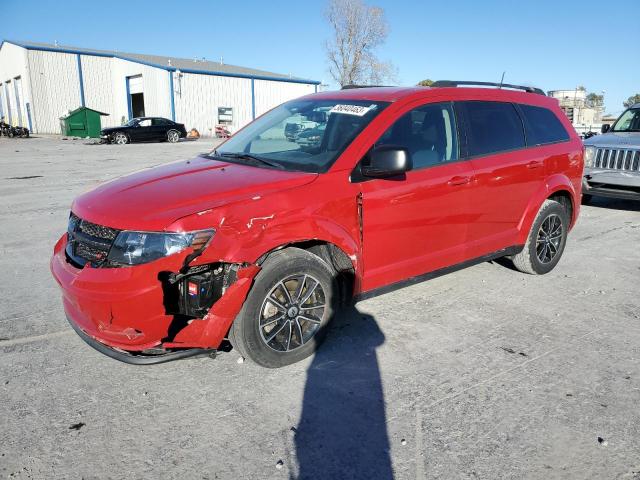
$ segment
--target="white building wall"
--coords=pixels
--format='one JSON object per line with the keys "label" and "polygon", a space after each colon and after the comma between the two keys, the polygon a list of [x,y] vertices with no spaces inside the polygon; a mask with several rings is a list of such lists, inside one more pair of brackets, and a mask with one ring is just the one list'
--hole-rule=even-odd
{"label": "white building wall", "polygon": [[114,125],[120,125],[123,118],[128,120],[128,102],[126,90],[126,77],[142,75],[144,102],[146,116],[157,116],[171,118],[169,74],[166,70],[120,59],[114,58],[112,66],[112,80],[114,104],[113,111],[104,112],[110,114],[109,122],[115,122]]}
{"label": "white building wall", "polygon": [[113,85],[113,74],[112,69],[113,59],[109,57],[101,57],[85,55],[81,55],[83,82],[84,86],[85,106],[98,111],[109,114],[110,115],[101,117],[101,123],[103,127],[116,126],[120,125],[120,121],[113,113],[116,107],[112,85]]}
{"label": "white building wall", "polygon": [[60,122],[59,117],[67,112],[81,106],[79,77],[77,65],[77,56],[73,54],[43,51],[28,50],[28,66],[31,76],[33,129],[36,133],[55,134],[60,134]]}
{"label": "white building wall", "polygon": [[310,84],[302,84],[287,82],[282,82],[266,80],[255,80],[255,99],[256,117],[262,114],[280,104],[293,99],[315,92],[315,86]]}
{"label": "white building wall", "polygon": [[[251,79],[199,74],[169,72],[164,69],[115,58],[80,54],[86,107],[110,114],[102,119],[102,126],[116,126],[129,119],[126,78],[141,75],[146,115],[171,118],[170,74],[174,79],[174,96],[176,120],[185,124],[187,129],[197,128],[202,135],[212,135],[218,123],[218,107],[229,107],[233,109],[233,122],[229,127],[233,133],[253,119]],[[80,81],[77,54],[34,50],[30,50],[5,42],[0,50],[0,108],[8,122],[8,108],[10,107],[12,123],[28,125],[27,108],[29,103],[32,130],[36,133],[60,134],[60,116],[81,106]],[[316,91],[314,85],[264,80],[254,80],[255,117],[284,102]],[[18,77],[21,119],[19,119],[14,86]]]}
{"label": "white building wall", "polygon": [[[27,65],[27,50],[21,47],[5,42],[0,50],[0,110],[7,123],[11,120],[12,125],[21,125],[28,126],[27,109],[26,104],[30,102],[30,90],[28,86],[29,79]],[[18,84],[18,90],[19,106],[16,99],[16,83]],[[20,80],[16,82],[16,78]]]}
{"label": "white building wall", "polygon": [[184,73],[179,75],[174,72],[174,96],[176,116],[176,121],[185,124],[186,129],[196,128],[203,136],[213,136],[218,123],[218,107],[229,107],[233,109],[233,122],[229,127],[233,133],[252,120],[251,93],[251,79]]}

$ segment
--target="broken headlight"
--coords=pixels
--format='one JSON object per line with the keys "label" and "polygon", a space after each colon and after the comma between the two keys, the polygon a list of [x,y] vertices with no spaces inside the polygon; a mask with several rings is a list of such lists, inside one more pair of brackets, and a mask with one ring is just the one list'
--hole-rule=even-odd
{"label": "broken headlight", "polygon": [[196,253],[205,249],[214,234],[214,230],[203,230],[194,232],[176,233],[123,231],[118,234],[109,252],[108,260],[116,264],[135,265],[146,263],[177,253],[188,247],[192,247]]}

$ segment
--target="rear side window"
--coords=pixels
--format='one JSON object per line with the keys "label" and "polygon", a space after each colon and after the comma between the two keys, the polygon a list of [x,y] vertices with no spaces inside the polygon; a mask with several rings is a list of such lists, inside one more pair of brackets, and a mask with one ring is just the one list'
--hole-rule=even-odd
{"label": "rear side window", "polygon": [[525,122],[528,145],[532,146],[560,142],[569,140],[569,135],[561,122],[553,112],[546,108],[528,105],[519,105],[520,108],[525,118]]}
{"label": "rear side window", "polygon": [[525,136],[522,122],[515,108],[511,103],[475,101],[458,102],[459,109],[465,120],[465,128],[467,140],[467,152],[469,156],[478,156],[513,150],[525,147]]}

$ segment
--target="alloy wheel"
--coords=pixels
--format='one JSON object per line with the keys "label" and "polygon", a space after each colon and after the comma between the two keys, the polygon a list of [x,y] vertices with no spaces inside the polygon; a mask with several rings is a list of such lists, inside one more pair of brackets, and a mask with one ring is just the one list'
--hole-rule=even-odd
{"label": "alloy wheel", "polygon": [[556,214],[551,214],[541,223],[536,240],[536,254],[539,261],[543,264],[547,264],[551,263],[558,253],[562,242],[563,230],[562,220],[560,216]]}
{"label": "alloy wheel", "polygon": [[179,136],[178,132],[174,131],[170,131],[168,134],[168,138],[169,142],[174,143],[178,142],[179,138]]}
{"label": "alloy wheel", "polygon": [[127,143],[127,136],[121,133],[117,133],[115,136],[115,143],[119,145],[123,145]]}
{"label": "alloy wheel", "polygon": [[310,341],[320,328],[321,323],[326,307],[324,289],[318,280],[312,276],[307,274],[288,276],[272,287],[264,299],[260,310],[259,327],[261,338],[268,347],[279,352],[288,352],[301,347]]}

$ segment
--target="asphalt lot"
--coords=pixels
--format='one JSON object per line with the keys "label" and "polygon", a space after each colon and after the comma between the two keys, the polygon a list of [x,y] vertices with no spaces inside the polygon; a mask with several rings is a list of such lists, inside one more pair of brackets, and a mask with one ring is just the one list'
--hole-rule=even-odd
{"label": "asphalt lot", "polygon": [[600,200],[584,208],[558,268],[546,277],[526,276],[498,263],[486,263],[360,303],[335,322],[324,346],[314,358],[280,370],[266,370],[247,362],[240,364],[235,352],[147,367],[130,366],[105,357],[84,344],[66,324],[57,288],[47,264],[55,241],[65,230],[71,199],[91,186],[112,177],[209,150],[211,141],[119,146],[87,145],[85,140],[35,138],[24,140],[0,138],[0,272],[0,475],[9,478],[78,478],[328,479],[513,478],[640,479],[640,203]]}

